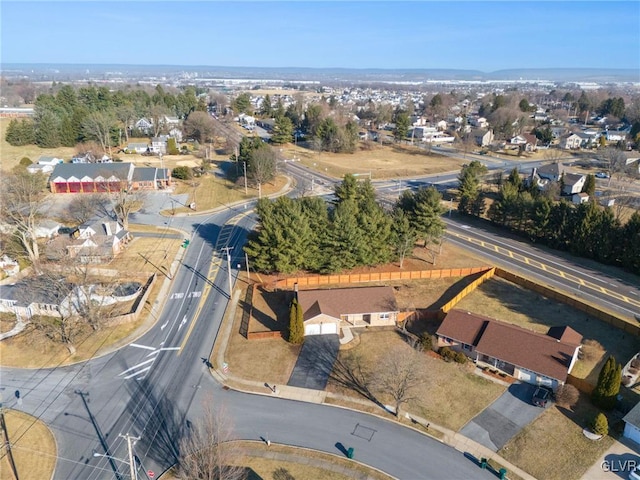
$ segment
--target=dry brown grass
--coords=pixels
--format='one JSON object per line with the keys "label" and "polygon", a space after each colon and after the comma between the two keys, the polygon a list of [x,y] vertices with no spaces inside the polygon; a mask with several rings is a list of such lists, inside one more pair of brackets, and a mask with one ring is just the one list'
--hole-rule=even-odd
{"label": "dry brown grass", "polygon": [[[443,361],[426,354],[419,356],[419,361],[415,366],[424,381],[416,390],[416,399],[409,402],[405,409],[430,421],[456,431],[504,392],[506,388],[473,374],[473,364],[462,365]],[[360,335],[360,345],[346,352],[340,352],[341,359],[351,355],[358,355],[369,368],[379,364],[380,359],[394,351],[404,351],[409,354],[412,348],[394,331],[368,331]],[[361,399],[356,393],[330,380],[327,390]],[[385,403],[391,403],[391,399],[381,392],[378,399]]]}
{"label": "dry brown grass", "polygon": [[582,430],[598,411],[583,397],[573,412],[555,407],[548,408],[540,417],[527,426],[502,449],[498,453],[504,458],[539,479],[552,480],[568,480],[579,479],[612,444],[614,440],[608,436],[598,441],[589,440],[582,434]]}
{"label": "dry brown grass", "polygon": [[[194,201],[198,211],[204,211],[227,205],[231,203],[258,197],[258,192],[257,188],[250,187],[247,194],[244,193],[244,186],[235,184],[227,179],[208,174],[188,181],[176,181],[175,194],[189,194],[187,205]],[[287,182],[287,177],[281,176],[277,176],[272,183],[268,183],[262,186],[262,195],[267,196],[276,193],[283,189]],[[177,206],[174,213],[179,213],[192,212],[189,208],[182,206]],[[165,215],[171,212],[165,211]]]}
{"label": "dry brown grass", "polygon": [[637,338],[618,329],[559,302],[547,298],[502,279],[494,278],[480,286],[477,290],[466,297],[456,307],[521,326],[545,334],[550,326],[567,325],[583,335],[583,341],[594,340],[602,344],[603,350],[595,351],[591,356],[579,360],[571,374],[586,379],[595,384],[601,365],[608,355],[612,355],[624,365],[638,350]]}
{"label": "dry brown grass", "polygon": [[19,164],[20,158],[27,157],[35,164],[41,156],[53,156],[69,160],[75,153],[75,148],[71,147],[63,147],[46,149],[33,145],[29,145],[17,147],[12,146],[6,142],[5,137],[7,127],[11,119],[9,118],[0,118],[0,169],[3,171],[9,171],[14,167]]}
{"label": "dry brown grass", "polygon": [[[15,410],[6,410],[5,417],[7,428],[12,445],[13,456],[19,478],[25,480],[35,480],[48,479],[52,477],[56,462],[57,448],[53,434],[44,423],[29,415]],[[14,480],[8,459],[4,452],[0,460],[0,480]]]}
{"label": "dry brown grass", "polygon": [[133,232],[133,240],[128,245],[125,250],[106,266],[107,268],[114,269],[124,272],[134,272],[139,275],[157,273],[160,279],[164,278],[162,272],[168,272],[171,264],[175,257],[177,251],[182,243],[181,239],[161,237],[165,233],[171,235],[175,235],[176,231],[168,229],[157,229],[158,237],[136,237],[135,234],[136,227],[132,226]]}
{"label": "dry brown grass", "polygon": [[465,161],[435,154],[427,154],[425,150],[420,148],[402,145],[383,146],[373,143],[370,150],[361,148],[353,154],[337,154],[325,152],[320,153],[300,146],[289,145],[282,147],[282,156],[287,159],[297,158],[304,165],[338,178],[342,177],[347,173],[371,174],[374,179],[417,176],[459,170]]}

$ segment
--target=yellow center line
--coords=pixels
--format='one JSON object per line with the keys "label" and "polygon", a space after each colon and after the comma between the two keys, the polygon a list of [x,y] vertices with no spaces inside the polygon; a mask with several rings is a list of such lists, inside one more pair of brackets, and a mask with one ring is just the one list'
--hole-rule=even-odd
{"label": "yellow center line", "polygon": [[571,282],[588,288],[592,290],[599,291],[604,294],[611,297],[616,298],[632,305],[640,307],[640,302],[633,299],[590,282],[587,282],[576,276],[565,272],[558,268],[547,265],[539,261],[531,259],[523,255],[487,242],[454,232],[448,232],[449,234],[465,240],[473,244],[488,248],[493,247],[494,252],[506,254],[511,258],[521,261],[529,265],[565,279]]}

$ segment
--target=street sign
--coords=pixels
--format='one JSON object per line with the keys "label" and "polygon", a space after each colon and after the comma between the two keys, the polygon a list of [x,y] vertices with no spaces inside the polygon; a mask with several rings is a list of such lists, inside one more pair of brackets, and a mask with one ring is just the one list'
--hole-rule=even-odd
{"label": "street sign", "polygon": [[155,473],[151,470],[148,470],[147,472],[147,476],[152,479],[155,477]]}

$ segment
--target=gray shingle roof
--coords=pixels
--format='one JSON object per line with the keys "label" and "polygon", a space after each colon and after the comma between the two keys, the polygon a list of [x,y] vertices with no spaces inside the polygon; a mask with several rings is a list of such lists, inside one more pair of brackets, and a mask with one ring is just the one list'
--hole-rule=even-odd
{"label": "gray shingle roof", "polygon": [[59,177],[66,179],[73,177],[78,178],[89,177],[93,179],[99,176],[106,177],[115,176],[123,180],[130,180],[131,173],[133,169],[133,164],[129,163],[77,163],[57,164],[51,175],[51,180],[55,179]]}

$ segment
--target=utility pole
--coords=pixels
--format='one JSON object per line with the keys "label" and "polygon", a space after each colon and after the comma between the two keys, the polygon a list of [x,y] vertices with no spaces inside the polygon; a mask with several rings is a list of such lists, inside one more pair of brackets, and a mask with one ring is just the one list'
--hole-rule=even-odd
{"label": "utility pole", "polygon": [[126,439],[128,448],[128,452],[130,469],[131,480],[137,480],[137,474],[134,455],[133,454],[133,446],[132,439],[135,443],[135,441],[139,440],[139,437],[133,437],[128,433],[125,435],[120,434],[119,436]]}
{"label": "utility pole", "polygon": [[245,195],[249,194],[248,193],[247,180],[247,176],[246,161],[243,161],[244,180]]}
{"label": "utility pole", "polygon": [[230,251],[234,249],[233,245],[232,247],[227,246],[220,249],[225,251],[227,256],[228,281],[229,285],[229,297],[231,300],[232,292],[232,284],[231,263],[231,258]]}

